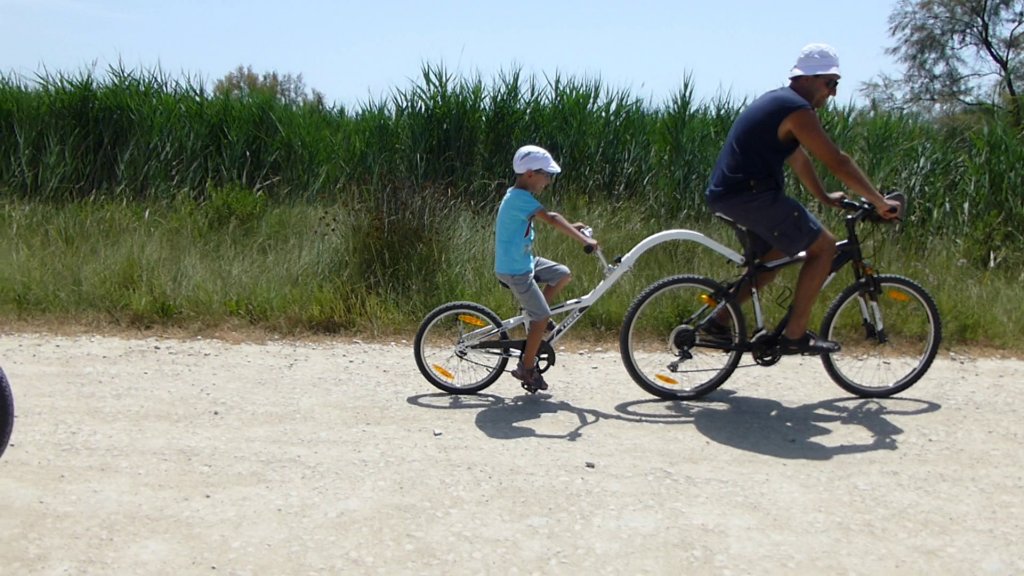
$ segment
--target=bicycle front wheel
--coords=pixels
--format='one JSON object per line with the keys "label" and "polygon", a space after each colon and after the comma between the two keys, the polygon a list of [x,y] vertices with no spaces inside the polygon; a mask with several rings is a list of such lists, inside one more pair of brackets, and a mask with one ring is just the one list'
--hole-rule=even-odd
{"label": "bicycle front wheel", "polygon": [[841,352],[822,356],[824,367],[831,378],[846,391],[861,397],[889,397],[905,390],[917,382],[928,370],[937,354],[941,339],[941,320],[933,298],[917,283],[901,276],[880,275],[871,282],[863,281],[855,283],[843,290],[831,304],[822,321],[821,332],[828,339],[841,344]]}
{"label": "bicycle front wheel", "polygon": [[2,456],[9,442],[13,427],[14,421],[14,409],[13,396],[9,382],[4,371],[0,367],[0,456]]}
{"label": "bicycle front wheel", "polygon": [[705,277],[684,275],[662,279],[644,290],[627,310],[620,333],[620,351],[623,363],[633,380],[646,392],[664,399],[694,399],[711,392],[725,382],[739,363],[742,352],[736,349],[738,342],[745,342],[745,325],[741,311],[730,304],[724,305],[731,335],[711,342],[698,329],[718,305],[712,296],[723,291],[719,284]]}
{"label": "bicycle front wheel", "polygon": [[474,348],[473,344],[488,341],[508,340],[507,332],[501,330],[501,320],[496,314],[484,306],[470,302],[453,302],[438,307],[425,317],[417,333],[414,344],[415,361],[421,373],[434,387],[453,394],[473,394],[491,385],[501,376],[508,362],[508,351],[500,348]]}

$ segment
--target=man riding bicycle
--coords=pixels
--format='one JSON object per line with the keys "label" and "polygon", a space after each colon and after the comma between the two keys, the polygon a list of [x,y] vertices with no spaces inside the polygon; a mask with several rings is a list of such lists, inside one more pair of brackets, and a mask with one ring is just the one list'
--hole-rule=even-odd
{"label": "man riding bicycle", "polygon": [[[826,44],[811,44],[804,47],[791,71],[789,85],[766,93],[751,103],[737,118],[717,159],[706,193],[708,207],[750,230],[758,244],[756,252],[765,261],[805,251],[806,259],[799,273],[790,316],[779,343],[782,354],[825,354],[839,351],[838,343],[814,337],[806,331],[811,311],[827,275],[836,250],[836,238],[801,203],[785,194],[784,164],[788,164],[807,191],[824,204],[835,207],[846,195],[842,192],[826,192],[808,154],[813,155],[850,189],[872,203],[883,219],[896,217],[899,204],[884,198],[872,184],[851,157],[842,151],[823,130],[817,112],[836,92],[840,77],[838,57],[834,49]],[[709,338],[728,338],[729,328],[710,322],[701,336]],[[757,285],[762,287],[774,279],[774,272],[758,276]],[[749,299],[750,287],[745,287],[741,300]]]}

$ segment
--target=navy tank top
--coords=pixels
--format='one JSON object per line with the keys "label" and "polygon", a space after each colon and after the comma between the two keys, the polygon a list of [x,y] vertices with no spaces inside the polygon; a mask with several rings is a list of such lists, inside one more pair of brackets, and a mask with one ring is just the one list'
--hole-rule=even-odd
{"label": "navy tank top", "polygon": [[783,190],[785,182],[783,168],[786,158],[794,152],[799,145],[797,141],[781,142],[778,137],[778,128],[785,118],[797,110],[811,108],[810,103],[789,87],[783,87],[766,93],[752,102],[737,118],[730,131],[716,162],[706,194],[709,199],[724,193],[735,193],[763,189]]}

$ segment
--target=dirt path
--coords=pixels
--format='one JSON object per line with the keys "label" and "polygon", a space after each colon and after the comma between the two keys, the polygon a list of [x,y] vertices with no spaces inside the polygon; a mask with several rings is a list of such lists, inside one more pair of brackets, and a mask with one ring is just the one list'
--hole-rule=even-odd
{"label": "dirt path", "polygon": [[220,341],[14,335],[0,337],[0,362],[12,382],[18,414],[11,445],[0,461],[0,574],[926,574],[1024,574],[1023,363],[1015,360],[975,359],[943,353],[928,376],[899,400],[867,401],[846,398],[813,359],[788,358],[773,369],[745,368],[705,403],[657,402],[630,382],[613,347],[563,354],[548,376],[551,394],[526,397],[508,376],[477,397],[453,398],[435,391],[417,373],[408,344],[308,343],[228,344]]}

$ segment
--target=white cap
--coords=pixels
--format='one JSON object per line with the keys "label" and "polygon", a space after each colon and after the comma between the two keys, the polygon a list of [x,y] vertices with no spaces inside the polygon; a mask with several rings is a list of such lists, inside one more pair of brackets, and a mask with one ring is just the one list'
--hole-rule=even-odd
{"label": "white cap", "polygon": [[549,152],[542,148],[534,145],[527,145],[518,149],[513,158],[513,169],[516,174],[522,174],[532,170],[542,170],[554,174],[560,173],[561,169]]}
{"label": "white cap", "polygon": [[829,74],[840,75],[838,54],[834,48],[826,44],[807,44],[801,51],[796,63],[790,72],[789,77],[822,75]]}

